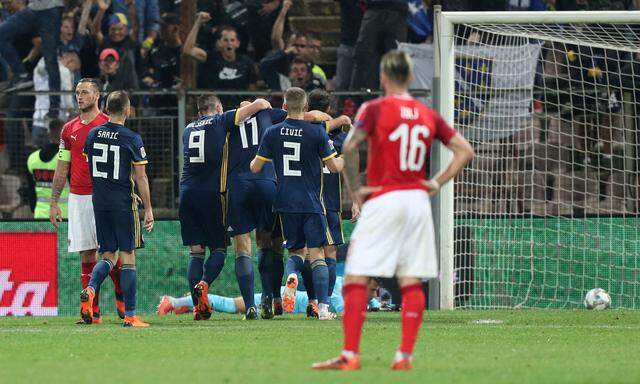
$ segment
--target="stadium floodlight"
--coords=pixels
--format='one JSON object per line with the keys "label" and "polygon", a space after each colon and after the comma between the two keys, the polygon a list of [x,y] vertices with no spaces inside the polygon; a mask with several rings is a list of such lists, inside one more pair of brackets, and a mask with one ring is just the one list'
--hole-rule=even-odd
{"label": "stadium floodlight", "polygon": [[[435,71],[434,78],[434,107],[471,142],[476,151],[476,158],[454,182],[443,187],[434,205],[441,275],[438,297],[440,309],[467,308],[579,308],[586,291],[599,286],[610,292],[613,308],[640,308],[640,219],[638,215],[638,132],[640,87],[640,11],[520,12],[437,12],[434,40]],[[433,169],[441,169],[451,158],[451,152],[436,144],[432,156]]]}

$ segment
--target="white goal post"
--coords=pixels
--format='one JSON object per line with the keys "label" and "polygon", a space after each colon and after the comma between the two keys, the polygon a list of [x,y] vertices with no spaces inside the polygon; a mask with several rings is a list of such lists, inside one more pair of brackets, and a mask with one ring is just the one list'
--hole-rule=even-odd
{"label": "white goal post", "polygon": [[[448,310],[457,308],[574,308],[582,304],[578,298],[597,284],[611,292],[613,308],[640,308],[640,240],[638,220],[638,139],[635,135],[638,118],[634,105],[638,102],[640,73],[622,71],[640,60],[640,11],[512,12],[440,12],[437,6],[435,11],[433,105],[447,121],[465,135],[469,133],[478,154],[473,169],[464,171],[459,179],[444,186],[433,202],[440,273],[439,284],[430,284],[430,307]],[[451,152],[438,143],[431,153],[431,170],[440,170],[451,160]],[[499,84],[500,70],[509,85]],[[594,59],[606,63],[596,67]],[[529,53],[533,59],[521,61]],[[460,262],[461,253],[469,256]]]}

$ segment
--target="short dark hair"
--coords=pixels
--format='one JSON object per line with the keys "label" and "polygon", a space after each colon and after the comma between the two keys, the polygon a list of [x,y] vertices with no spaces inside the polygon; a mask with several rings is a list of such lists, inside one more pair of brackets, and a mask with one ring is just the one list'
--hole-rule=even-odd
{"label": "short dark hair", "polygon": [[407,53],[397,50],[392,50],[385,54],[382,58],[380,66],[382,72],[393,81],[402,84],[406,84],[409,82],[412,70],[412,61]]}
{"label": "short dark hair", "polygon": [[230,25],[227,25],[226,24],[219,26],[216,30],[216,34],[218,39],[222,37],[222,33],[225,31],[228,31],[235,32],[237,37],[238,33],[238,32],[236,28]]}
{"label": "short dark hair", "polygon": [[124,115],[126,110],[130,107],[130,101],[129,96],[127,92],[123,90],[114,91],[109,94],[106,101],[106,112],[110,115],[116,115],[120,116]]}
{"label": "short dark hair", "polygon": [[289,69],[291,69],[292,68],[294,64],[304,64],[311,73],[312,67],[311,61],[310,63],[309,61],[299,58],[294,58],[291,62]]}
{"label": "short dark hair", "polygon": [[284,102],[287,106],[287,111],[297,113],[304,111],[307,100],[307,96],[305,91],[298,87],[290,87],[285,91],[284,98]]}
{"label": "short dark hair", "polygon": [[322,41],[322,40],[319,36],[319,35],[313,32],[307,32],[306,35],[305,35],[308,40],[317,40]]}
{"label": "short dark hair", "polygon": [[316,110],[327,113],[329,109],[331,102],[331,98],[328,92],[322,89],[314,89],[309,93],[308,98],[308,104],[310,110]]}
{"label": "short dark hair", "polygon": [[101,84],[100,79],[87,77],[88,78],[84,78],[80,79],[76,85],[82,83],[88,83],[92,84],[97,92],[100,92],[101,88]]}
{"label": "short dark hair", "polygon": [[216,95],[212,94],[206,94],[200,95],[197,99],[197,108],[199,113],[204,113],[210,110],[214,111],[216,109],[217,105],[221,105],[221,101]]}
{"label": "short dark hair", "polygon": [[49,130],[52,131],[58,131],[62,129],[64,125],[64,121],[58,118],[54,118],[56,119],[52,119],[49,123]]}
{"label": "short dark hair", "polygon": [[168,12],[161,14],[161,24],[164,25],[180,25],[180,19],[177,14]]}

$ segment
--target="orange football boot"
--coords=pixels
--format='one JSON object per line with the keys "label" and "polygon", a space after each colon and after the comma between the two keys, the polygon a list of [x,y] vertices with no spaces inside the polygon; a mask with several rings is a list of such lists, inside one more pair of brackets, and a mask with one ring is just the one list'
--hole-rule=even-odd
{"label": "orange football boot", "polygon": [[198,321],[203,320],[201,316],[196,307],[193,308],[194,321]]}
{"label": "orange football boot", "polygon": [[392,370],[411,370],[412,368],[412,364],[411,359],[407,358],[405,358],[398,360],[394,361],[394,362],[391,367]]}
{"label": "orange football boot", "polygon": [[92,324],[93,320],[93,302],[95,295],[94,289],[88,287],[83,289],[80,296],[80,313],[81,317],[85,324]]}
{"label": "orange football boot", "polygon": [[124,320],[123,327],[148,327],[151,325],[149,324],[144,322],[136,316],[125,316]]}
{"label": "orange football boot", "polygon": [[340,370],[347,371],[358,370],[361,368],[359,356],[355,356],[351,358],[348,358],[342,355],[339,357],[322,362],[316,363],[312,365],[312,368],[318,370]]}
{"label": "orange football boot", "polygon": [[207,320],[211,317],[212,309],[208,299],[208,285],[205,281],[201,281],[193,288],[198,298],[198,302],[196,307],[198,312],[203,320]]}
{"label": "orange football boot", "polygon": [[295,299],[296,291],[298,284],[298,279],[296,273],[291,273],[287,278],[286,285],[282,297],[282,303],[284,310],[288,313],[292,313],[295,307]]}
{"label": "orange football boot", "polygon": [[171,303],[169,296],[162,296],[162,297],[159,304],[158,304],[156,313],[160,316],[163,316],[167,314],[172,312],[174,309]]}

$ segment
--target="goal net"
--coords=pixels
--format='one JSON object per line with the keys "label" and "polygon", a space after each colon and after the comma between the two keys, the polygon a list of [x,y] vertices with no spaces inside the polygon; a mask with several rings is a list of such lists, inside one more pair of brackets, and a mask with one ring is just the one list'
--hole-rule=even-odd
{"label": "goal net", "polygon": [[[447,98],[453,110],[449,117],[457,128],[473,145],[477,156],[457,179],[453,188],[453,261],[450,286],[444,283],[441,289],[452,290],[453,306],[459,308],[575,308],[580,306],[587,291],[598,286],[610,292],[613,308],[640,308],[640,218],[638,214],[638,103],[640,96],[640,13],[588,12],[580,14],[527,12],[485,21],[477,14],[459,15],[449,21],[451,36],[444,31],[440,38],[442,57],[453,61],[452,97]],[[442,61],[442,78],[446,76],[446,61]]]}

